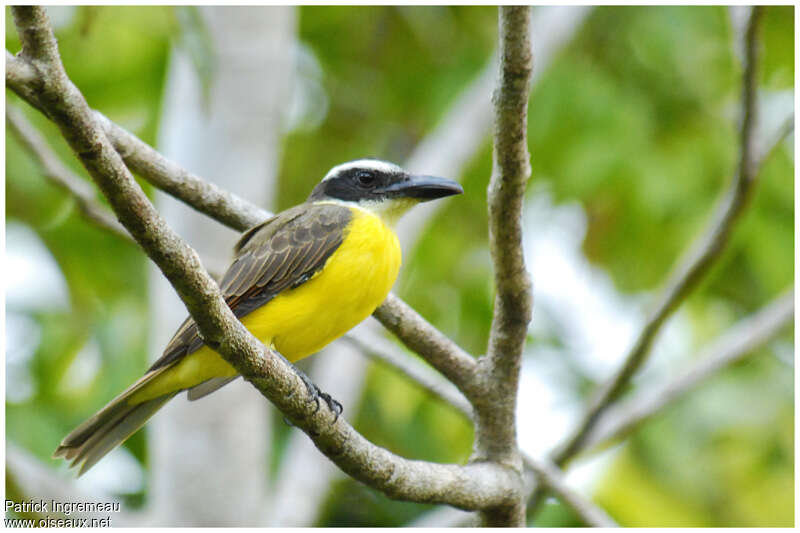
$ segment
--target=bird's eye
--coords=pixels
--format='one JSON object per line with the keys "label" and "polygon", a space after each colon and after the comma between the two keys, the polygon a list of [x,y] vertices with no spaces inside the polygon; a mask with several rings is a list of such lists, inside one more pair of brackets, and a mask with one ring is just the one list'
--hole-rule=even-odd
{"label": "bird's eye", "polygon": [[370,187],[375,184],[376,178],[373,173],[366,171],[362,171],[357,173],[356,177],[358,184],[364,187]]}

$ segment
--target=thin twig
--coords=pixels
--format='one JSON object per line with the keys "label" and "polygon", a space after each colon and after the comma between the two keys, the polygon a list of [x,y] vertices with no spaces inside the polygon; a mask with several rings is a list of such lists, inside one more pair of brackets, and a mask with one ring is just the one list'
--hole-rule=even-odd
{"label": "thin twig", "polygon": [[602,509],[571,489],[563,478],[563,473],[559,467],[547,459],[535,461],[528,456],[526,462],[541,482],[571,509],[572,509],[585,524],[592,527],[620,527],[617,523]]}
{"label": "thin twig", "polygon": [[21,111],[10,105],[6,107],[6,120],[9,127],[23,145],[37,161],[41,166],[45,177],[71,195],[86,218],[97,226],[131,243],[134,242],[125,229],[113,216],[109,211],[98,203],[95,197],[95,191],[92,187],[63,164],[58,156],[49,146],[33,125],[27,119]]}
{"label": "thin twig", "polygon": [[756,158],[757,161],[756,166],[759,171],[768,157],[785,141],[794,130],[794,113],[790,113],[778,129],[771,135],[765,135],[763,139],[756,138],[755,142],[757,155]]}
{"label": "thin twig", "polygon": [[642,391],[621,404],[606,412],[588,438],[583,449],[587,450],[599,445],[625,436],[647,420],[662,412],[669,406],[726,368],[750,355],[780,332],[791,320],[794,315],[794,300],[793,289],[790,289],[756,313],[743,319],[700,351],[697,362],[667,383],[660,385],[654,390]]}
{"label": "thin twig", "polygon": [[204,180],[167,158],[126,130],[113,122],[96,110],[95,116],[106,134],[129,168],[153,185],[200,212],[225,225],[239,231],[243,231],[269,218],[271,213],[212,183]]}
{"label": "thin twig", "polygon": [[722,253],[729,240],[731,232],[751,195],[757,174],[753,144],[753,134],[756,110],[755,91],[757,64],[757,32],[762,8],[756,7],[752,12],[747,32],[747,52],[743,83],[742,116],[740,135],[740,155],[737,174],[718,207],[707,229],[691,247],[670,277],[654,308],[624,361],[611,379],[603,385],[591,401],[590,405],[574,432],[554,455],[554,461],[561,465],[580,448],[583,440],[605,408],[618,397],[631,378],[644,362],[654,339],[667,319],[692,291]]}
{"label": "thin twig", "polygon": [[509,497],[520,490],[519,476],[511,469],[495,464],[444,465],[403,459],[368,442],[341,417],[337,419],[326,409],[315,410],[314,404],[306,401],[305,387],[299,378],[277,355],[266,349],[235,318],[223,299],[218,288],[202,267],[196,254],[170,229],[148,201],[99,125],[82,95],[67,77],[60,60],[51,28],[43,7],[13,7],[14,20],[23,43],[22,56],[36,65],[41,75],[41,89],[38,99],[49,112],[74,151],[108,199],[118,218],[162,271],[181,297],[208,345],[215,350],[285,414],[289,420],[306,432],[320,449],[346,473],[394,498],[423,502],[445,503],[467,509],[483,509],[509,505]]}
{"label": "thin twig", "polygon": [[[667,319],[695,288],[714,263],[721,255],[730,238],[731,232],[749,200],[756,180],[759,160],[754,147],[754,126],[756,121],[757,45],[757,35],[763,7],[754,7],[751,12],[746,35],[746,50],[742,91],[740,137],[740,155],[736,174],[702,235],[692,244],[670,276],[653,309],[623,362],[611,379],[597,390],[577,426],[552,455],[553,462],[561,467],[584,446],[587,437],[601,415],[619,396],[631,378],[646,360],[653,341]],[[542,488],[537,488],[529,502],[530,507],[536,507],[541,500]]]}
{"label": "thin twig", "polygon": [[[195,175],[164,156],[132,134],[106,117],[98,111],[92,111],[95,120],[129,168],[153,185],[188,205],[227,226],[239,231],[243,231],[267,219],[271,214],[267,211]],[[53,120],[40,100],[37,86],[41,81],[32,63],[19,56],[15,56],[6,50],[6,83],[18,96]]]}
{"label": "thin twig", "polygon": [[454,408],[463,415],[471,420],[473,415],[472,408],[468,400],[448,381],[418,360],[414,359],[400,348],[387,339],[377,333],[366,328],[361,328],[343,337],[365,354],[374,359],[384,362],[435,396]]}
{"label": "thin twig", "polygon": [[382,325],[396,336],[411,350],[421,355],[435,368],[449,379],[471,400],[475,393],[474,381],[476,360],[445,335],[433,326],[407,304],[395,295],[390,293],[384,303],[372,314]]}

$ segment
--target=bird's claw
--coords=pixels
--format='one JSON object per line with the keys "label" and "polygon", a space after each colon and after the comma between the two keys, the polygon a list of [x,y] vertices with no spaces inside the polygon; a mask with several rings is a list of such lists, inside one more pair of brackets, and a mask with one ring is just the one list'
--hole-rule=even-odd
{"label": "bird's claw", "polygon": [[331,395],[320,390],[307,375],[295,367],[294,367],[298,375],[306,387],[309,395],[307,402],[313,402],[317,405],[313,413],[316,414],[320,408],[320,398],[326,403],[330,411],[335,415],[333,423],[336,422],[343,411],[343,407],[341,403],[331,397]]}
{"label": "bird's claw", "polygon": [[338,418],[343,411],[343,405],[335,399],[331,397],[328,393],[318,391],[318,395],[325,401],[329,408],[331,412],[333,412],[335,416],[334,419],[334,424],[338,419]]}

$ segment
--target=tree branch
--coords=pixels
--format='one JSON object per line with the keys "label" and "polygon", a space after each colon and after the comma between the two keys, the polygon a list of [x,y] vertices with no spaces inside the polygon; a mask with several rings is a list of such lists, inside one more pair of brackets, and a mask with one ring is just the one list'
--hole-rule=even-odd
{"label": "tree branch", "polygon": [[[481,133],[492,121],[491,105],[484,95],[492,89],[498,66],[498,58],[496,52],[491,62],[462,93],[445,117],[431,134],[415,149],[406,166],[410,168],[427,169],[435,174],[459,174],[452,169],[461,169],[483,137]],[[537,52],[537,68],[533,75],[531,84],[535,83],[555,55],[573,35],[591,11],[592,7],[578,6],[540,6],[533,11],[530,28],[531,41]],[[413,245],[416,230],[424,224],[441,204],[432,203],[412,218],[403,219],[397,229],[403,243]],[[397,368],[412,380],[424,380],[427,376],[417,376],[404,366],[410,357],[405,354],[389,354],[385,352],[377,356]],[[453,516],[462,517],[454,509],[442,508],[432,512],[430,525],[453,524],[465,525]],[[523,462],[526,469],[530,471],[530,457],[523,455]],[[429,523],[423,518],[418,525]],[[445,383],[442,387],[449,387],[451,383]],[[435,380],[444,383],[442,379]]]}
{"label": "tree branch", "polygon": [[528,456],[524,456],[526,464],[536,475],[540,483],[547,487],[563,502],[587,525],[593,527],[620,527],[604,510],[571,489],[566,483],[563,477],[563,471],[548,459],[537,461]]}
{"label": "tree branch", "polygon": [[[580,451],[591,449],[624,437],[726,368],[751,355],[788,325],[794,315],[794,297],[792,288],[788,290],[756,313],[743,319],[703,349],[698,357],[698,362],[655,390],[642,392],[605,413],[586,440]],[[525,467],[536,473],[541,483],[567,504],[588,524],[603,527],[615,527],[603,522],[604,511],[577,495],[561,492],[570,489],[558,478],[564,474],[556,465],[548,460],[537,460],[524,455]]]}
{"label": "tree branch", "polygon": [[[477,451],[480,456],[510,458],[515,454],[516,446],[515,426],[513,422],[520,361],[530,319],[532,302],[530,278],[525,267],[522,246],[522,209],[526,184],[531,172],[527,147],[527,106],[532,66],[529,31],[530,11],[529,7],[500,7],[501,64],[498,86],[493,96],[495,110],[493,171],[488,190],[489,222],[489,244],[495,272],[494,281],[497,293],[487,355],[480,359],[480,370],[488,388],[494,389],[495,393],[476,406],[480,432],[486,433],[478,438]],[[502,414],[495,411],[501,406]]]}
{"label": "tree branch", "polygon": [[96,118],[108,137],[127,165],[136,173],[153,185],[200,212],[235,230],[243,231],[269,218],[271,213],[195,175],[164,156],[129,132],[111,121],[100,112],[95,111]]}
{"label": "tree branch", "polygon": [[[756,119],[757,47],[757,35],[763,7],[754,7],[751,13],[746,34],[746,50],[742,90],[740,136],[740,154],[736,173],[729,188],[716,209],[706,230],[689,248],[667,281],[653,309],[623,363],[609,380],[598,389],[575,429],[553,455],[553,462],[561,467],[584,446],[588,435],[607,407],[618,398],[631,378],[645,361],[653,341],[667,319],[687,297],[724,251],[736,222],[746,206],[752,192],[760,162],[754,149],[754,127]],[[529,503],[534,508],[541,499],[542,491],[537,488]]]}
{"label": "tree branch", "polygon": [[[301,432],[291,431],[275,479],[270,488],[269,496],[262,507],[260,525],[267,527],[313,527],[322,514],[333,483],[344,477],[342,471],[315,447],[314,443]],[[369,361],[351,345],[341,342],[333,342],[314,362],[308,374],[313,382],[324,384],[326,390],[345,406],[355,406],[362,398],[369,365]],[[347,411],[354,416],[354,411]]]}
{"label": "tree branch", "polygon": [[6,50],[6,81],[8,86],[18,88],[14,91],[26,93],[20,96],[27,100],[30,99],[36,100],[33,94],[33,86],[38,79],[38,75],[32,65],[23,59],[18,57]]}
{"label": "tree branch", "polygon": [[68,78],[59,58],[52,30],[42,7],[13,7],[13,12],[17,28],[23,42],[22,56],[34,64],[40,73],[42,85],[38,100],[49,113],[74,151],[108,199],[118,218],[162,271],[183,300],[206,342],[281,410],[291,421],[310,436],[318,448],[347,473],[394,498],[423,502],[445,503],[467,509],[480,509],[504,506],[521,490],[519,477],[513,470],[496,464],[444,465],[403,459],[368,442],[341,418],[333,420],[333,415],[326,409],[315,410],[313,403],[307,402],[305,387],[299,378],[277,354],[265,349],[235,318],[223,299],[217,286],[204,270],[196,254],[165,223],[149,202],[100,127],[81,94]]}
{"label": "tree branch", "polygon": [[[531,316],[532,300],[531,282],[525,267],[522,246],[522,209],[526,184],[531,172],[527,145],[527,111],[532,71],[532,55],[530,39],[530,6],[499,7],[500,64],[498,85],[493,95],[495,121],[494,130],[493,170],[488,190],[489,230],[489,246],[494,266],[495,304],[487,354],[478,360],[481,393],[468,395],[475,410],[475,439],[472,461],[494,461],[521,469],[521,462],[516,440],[516,401],[522,353]],[[482,518],[485,525],[521,526],[525,524],[524,500],[520,498],[513,506],[484,512]]]}
{"label": "tree branch", "polygon": [[684,396],[726,368],[750,355],[780,332],[791,320],[794,315],[794,299],[793,290],[791,288],[756,313],[741,320],[727,331],[701,350],[698,361],[667,383],[661,385],[654,390],[643,391],[607,412],[588,436],[582,449],[586,450],[601,444],[623,437],[649,419],[658,414]]}
{"label": "tree branch", "polygon": [[476,394],[475,379],[476,360],[427,321],[407,304],[391,292],[384,302],[373,314],[376,319],[399,339],[411,350],[421,355],[433,366],[451,381],[470,399]]}
{"label": "tree branch", "polygon": [[[128,167],[150,183],[200,212],[225,225],[239,231],[243,231],[267,219],[271,214],[267,211],[195,175],[164,156],[132,134],[106,117],[98,111],[92,111],[94,118]],[[32,63],[25,60],[22,56],[16,57],[6,50],[6,85],[32,106],[53,120],[46,109],[39,100],[39,90],[37,86],[41,81]]]}
{"label": "tree branch", "polygon": [[[365,333],[362,328],[357,335],[349,334],[345,338],[369,356],[387,363],[401,373],[456,409],[469,419],[473,417],[472,408],[466,399],[453,387],[451,383],[396,348],[391,342],[372,332]],[[563,502],[575,512],[587,525],[595,527],[617,527],[612,519],[600,508],[568,487],[563,477],[563,472],[548,460],[540,461],[523,452],[522,458],[525,469],[537,477],[538,482],[548,487]]]}
{"label": "tree branch", "polygon": [[20,142],[36,160],[42,168],[45,177],[71,195],[85,217],[97,226],[129,242],[134,242],[125,229],[109,212],[96,201],[94,189],[63,164],[57,154],[49,147],[44,139],[35,128],[25,117],[21,111],[10,105],[6,107],[6,122],[12,132],[16,135]]}
{"label": "tree branch", "polygon": [[436,397],[453,407],[471,421],[473,414],[472,407],[469,402],[451,383],[417,360],[405,353],[397,346],[377,333],[364,327],[343,337],[363,353],[372,358],[386,363]]}

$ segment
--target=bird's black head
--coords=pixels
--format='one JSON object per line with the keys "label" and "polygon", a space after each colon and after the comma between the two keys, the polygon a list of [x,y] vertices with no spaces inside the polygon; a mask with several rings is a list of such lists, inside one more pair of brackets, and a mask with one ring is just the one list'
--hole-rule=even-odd
{"label": "bird's black head", "polygon": [[456,182],[442,178],[409,174],[397,165],[375,159],[362,159],[335,166],[314,189],[309,197],[309,201],[335,200],[357,204],[361,207],[371,208],[378,211],[403,205],[406,209],[415,203],[463,193],[461,186]]}

